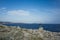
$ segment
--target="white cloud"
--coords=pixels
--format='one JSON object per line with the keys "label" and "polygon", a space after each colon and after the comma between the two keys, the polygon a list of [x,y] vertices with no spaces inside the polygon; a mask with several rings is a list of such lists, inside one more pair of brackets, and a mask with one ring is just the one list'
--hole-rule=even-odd
{"label": "white cloud", "polygon": [[2,8],[0,8],[0,10],[5,10],[7,8],[4,7]]}
{"label": "white cloud", "polygon": [[21,10],[12,10],[7,12],[9,16],[10,15],[15,15],[22,16],[26,16],[30,15],[30,12],[29,11]]}
{"label": "white cloud", "polygon": [[6,8],[0,8],[0,14],[6,14],[6,10],[7,12]]}
{"label": "white cloud", "polygon": [[5,7],[1,9],[7,9]]}
{"label": "white cloud", "polygon": [[[31,9],[31,10],[8,10],[6,8],[1,8],[0,12],[2,15],[0,16],[0,20],[5,20],[5,21],[12,21],[12,22],[22,22],[22,23],[51,23],[57,21],[57,20],[60,21],[60,9],[58,10],[58,9],[46,9],[44,10],[42,9],[42,11],[39,10],[36,10],[36,9]],[[6,11],[4,11],[5,9]],[[3,16],[3,15],[5,15]],[[58,19],[59,19],[59,20]]]}

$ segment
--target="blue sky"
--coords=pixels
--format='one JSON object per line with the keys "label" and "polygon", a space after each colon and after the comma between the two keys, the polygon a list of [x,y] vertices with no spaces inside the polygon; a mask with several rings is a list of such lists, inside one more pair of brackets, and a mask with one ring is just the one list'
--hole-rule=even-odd
{"label": "blue sky", "polygon": [[51,23],[56,24],[54,23],[59,24],[60,24],[60,1],[58,0],[0,0],[0,21],[14,22],[27,23]]}

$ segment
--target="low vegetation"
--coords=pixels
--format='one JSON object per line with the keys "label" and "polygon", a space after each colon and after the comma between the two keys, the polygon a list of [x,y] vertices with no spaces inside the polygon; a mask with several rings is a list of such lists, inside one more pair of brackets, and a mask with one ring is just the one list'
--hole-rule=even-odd
{"label": "low vegetation", "polygon": [[15,27],[9,26],[11,27],[8,26],[0,25],[0,40],[59,40],[60,38],[60,36],[57,34],[60,34],[60,31],[59,33],[55,32],[52,32],[44,30],[43,29],[42,27],[36,30],[34,29],[30,29],[20,28],[19,26],[17,27],[13,26]]}

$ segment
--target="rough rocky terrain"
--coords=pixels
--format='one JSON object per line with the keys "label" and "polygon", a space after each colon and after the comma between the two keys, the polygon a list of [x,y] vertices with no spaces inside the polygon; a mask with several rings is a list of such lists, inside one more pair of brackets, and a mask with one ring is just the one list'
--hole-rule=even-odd
{"label": "rough rocky terrain", "polygon": [[29,29],[21,28],[18,26],[19,27],[14,26],[10,26],[0,25],[0,40],[60,40],[60,32],[52,32],[44,30],[41,26],[39,29]]}

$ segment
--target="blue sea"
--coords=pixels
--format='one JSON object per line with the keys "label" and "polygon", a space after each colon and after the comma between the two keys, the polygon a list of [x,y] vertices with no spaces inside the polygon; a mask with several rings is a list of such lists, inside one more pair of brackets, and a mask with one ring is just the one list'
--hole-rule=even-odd
{"label": "blue sea", "polygon": [[2,25],[13,26],[20,26],[22,28],[33,29],[38,29],[39,27],[43,27],[45,31],[46,30],[54,32],[60,32],[60,24],[31,24],[19,23],[11,23],[9,24],[4,24]]}

